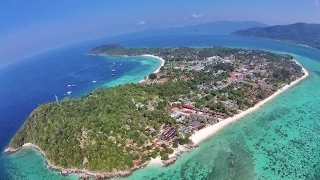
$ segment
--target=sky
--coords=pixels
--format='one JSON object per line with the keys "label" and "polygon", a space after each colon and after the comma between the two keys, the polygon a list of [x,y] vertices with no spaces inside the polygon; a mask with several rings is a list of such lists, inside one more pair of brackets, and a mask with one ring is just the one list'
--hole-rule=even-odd
{"label": "sky", "polygon": [[215,21],[259,21],[270,25],[281,24],[286,24],[298,22],[320,23],[320,0],[92,0],[94,1],[83,0],[0,0],[0,65],[6,64],[52,49],[66,45],[91,39],[102,37],[106,37],[118,34],[137,31],[149,28],[161,28],[197,24]]}

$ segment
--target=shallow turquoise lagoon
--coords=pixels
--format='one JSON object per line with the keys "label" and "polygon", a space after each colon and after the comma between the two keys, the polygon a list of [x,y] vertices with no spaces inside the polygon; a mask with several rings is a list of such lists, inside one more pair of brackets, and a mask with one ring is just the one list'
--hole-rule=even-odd
{"label": "shallow turquoise lagoon", "polygon": [[103,87],[114,87],[122,84],[131,83],[137,83],[142,80],[151,73],[155,71],[161,65],[161,61],[158,60],[154,58],[146,56],[135,56],[133,57],[112,57],[108,57],[108,60],[114,60],[114,62],[117,62],[117,60],[126,61],[130,61],[134,63],[139,63],[140,65],[139,67],[133,68],[129,71],[126,73],[121,74],[121,76],[117,78],[107,82],[103,84]]}

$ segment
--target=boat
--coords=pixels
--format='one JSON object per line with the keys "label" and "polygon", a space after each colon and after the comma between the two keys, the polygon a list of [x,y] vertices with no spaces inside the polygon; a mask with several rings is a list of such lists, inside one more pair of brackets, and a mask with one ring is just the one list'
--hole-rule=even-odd
{"label": "boat", "polygon": [[117,70],[113,69],[110,71],[114,72]]}
{"label": "boat", "polygon": [[96,83],[98,81],[92,81],[92,83]]}
{"label": "boat", "polygon": [[72,84],[72,87],[75,87],[77,85]]}
{"label": "boat", "polygon": [[111,75],[114,76],[114,74]]}
{"label": "boat", "polygon": [[73,91],[68,91],[67,93],[69,96],[72,92]]}
{"label": "boat", "polygon": [[70,83],[68,86],[69,87],[71,87]]}
{"label": "boat", "polygon": [[122,63],[120,63],[120,66],[122,66]]}

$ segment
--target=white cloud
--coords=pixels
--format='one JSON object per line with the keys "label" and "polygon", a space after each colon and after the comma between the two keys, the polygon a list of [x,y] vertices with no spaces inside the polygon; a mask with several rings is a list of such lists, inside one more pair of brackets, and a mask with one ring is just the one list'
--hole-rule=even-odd
{"label": "white cloud", "polygon": [[320,1],[318,0],[314,0],[314,6],[318,7],[320,5]]}
{"label": "white cloud", "polygon": [[146,21],[141,21],[136,24],[140,25],[145,25],[146,23]]}
{"label": "white cloud", "polygon": [[192,14],[191,16],[194,18],[199,18],[203,16],[204,15],[198,14]]}
{"label": "white cloud", "polygon": [[171,21],[182,20],[188,20],[195,19],[203,17],[203,15],[201,14],[191,14],[190,16],[186,16],[178,18],[174,18],[170,19]]}

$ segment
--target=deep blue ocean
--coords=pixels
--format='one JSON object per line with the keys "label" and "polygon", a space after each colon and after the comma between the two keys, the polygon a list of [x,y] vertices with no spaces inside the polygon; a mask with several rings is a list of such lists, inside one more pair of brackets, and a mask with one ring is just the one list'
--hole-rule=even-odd
{"label": "deep blue ocean", "polygon": [[[159,62],[153,59],[134,57],[129,58],[121,57],[86,56],[86,52],[91,48],[99,44],[108,43],[108,39],[103,39],[72,45],[47,52],[8,66],[0,68],[0,151],[4,150],[12,137],[24,122],[32,110],[42,103],[55,101],[55,94],[60,98],[72,98],[79,97],[99,87],[106,87],[131,82],[137,82],[154,70],[159,66]],[[222,46],[247,48],[290,53],[314,60],[320,60],[320,51],[306,47],[270,40],[258,38],[248,38],[229,35],[198,35],[194,35],[168,36],[170,35],[153,37],[135,40],[123,40],[119,43],[127,47],[169,47],[180,46],[199,47]],[[1,152],[0,161],[0,180],[13,179],[48,179],[48,176],[42,175],[35,175],[38,171],[32,176],[28,176],[27,172],[10,158]],[[38,167],[43,165],[43,161],[37,160],[33,162],[31,158],[30,162],[26,162],[23,166]],[[49,177],[53,179],[63,179],[63,177],[55,174]],[[21,156],[25,156],[29,153],[33,154],[34,159],[34,152],[22,152]],[[111,69],[117,69],[113,77]],[[71,96],[67,95],[67,91],[72,91]],[[42,173],[46,173],[50,170],[45,171],[43,166]],[[67,87],[73,83],[76,87]],[[36,165],[33,163],[40,163],[40,165]]]}

